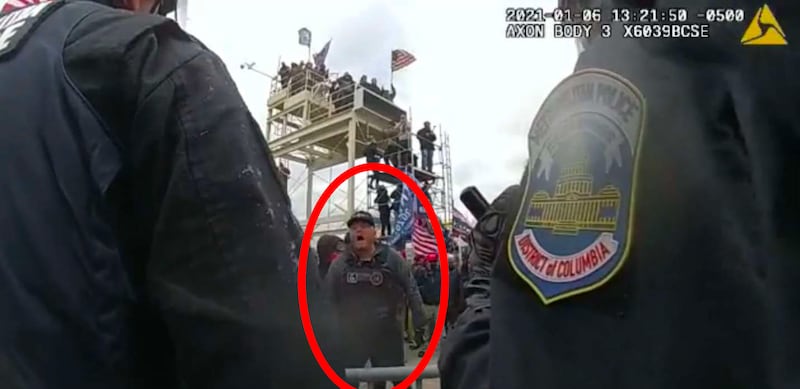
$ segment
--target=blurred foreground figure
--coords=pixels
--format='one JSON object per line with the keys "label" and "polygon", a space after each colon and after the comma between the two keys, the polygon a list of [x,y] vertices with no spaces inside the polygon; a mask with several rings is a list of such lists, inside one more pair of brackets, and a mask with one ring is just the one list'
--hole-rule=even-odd
{"label": "blurred foreground figure", "polygon": [[[800,89],[800,55],[790,39],[800,39],[798,2],[780,1],[769,4],[791,43],[787,46],[741,46],[740,38],[761,2],[655,1],[655,7],[687,6],[690,22],[707,7],[740,7],[748,11],[743,23],[713,24],[710,39],[627,39],[621,35],[585,42],[574,74],[557,86],[541,107],[531,127],[529,137],[529,161],[520,185],[507,188],[473,230],[466,310],[444,342],[440,363],[443,389],[524,389],[537,387],[552,389],[799,388],[800,384],[800,184],[796,167],[800,150],[800,111],[794,98]],[[629,6],[636,2],[602,2],[604,6]]]}
{"label": "blurred foreground figure", "polygon": [[[34,1],[35,5],[0,14],[0,228],[0,386],[7,388],[153,389],[158,388],[320,388],[328,383],[310,352],[299,321],[296,282],[301,231],[291,212],[273,158],[221,60],[169,19],[153,14],[172,12],[175,2],[147,0],[101,1]],[[309,282],[310,300],[319,292],[318,281]]]}

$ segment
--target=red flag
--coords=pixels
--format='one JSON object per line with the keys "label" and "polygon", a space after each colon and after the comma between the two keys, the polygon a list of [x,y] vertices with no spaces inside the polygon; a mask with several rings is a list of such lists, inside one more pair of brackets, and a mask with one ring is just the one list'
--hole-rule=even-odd
{"label": "red flag", "polygon": [[416,256],[427,256],[431,254],[437,255],[438,253],[436,238],[430,228],[427,219],[419,216],[415,218],[412,234],[412,245]]}
{"label": "red flag", "polygon": [[414,55],[405,50],[400,49],[392,50],[391,57],[391,68],[392,72],[400,70],[408,66],[417,60]]}

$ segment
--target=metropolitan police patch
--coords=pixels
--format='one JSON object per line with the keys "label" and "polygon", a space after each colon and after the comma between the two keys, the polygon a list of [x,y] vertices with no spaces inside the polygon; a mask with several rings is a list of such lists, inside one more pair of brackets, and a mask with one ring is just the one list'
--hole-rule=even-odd
{"label": "metropolitan police patch", "polygon": [[524,196],[509,241],[509,258],[516,273],[526,281],[546,304],[595,289],[609,280],[625,262],[631,240],[637,159],[645,120],[645,100],[641,92],[631,83],[615,73],[596,69],[590,69],[575,73],[560,83],[544,102],[531,127],[529,135],[529,159]]}

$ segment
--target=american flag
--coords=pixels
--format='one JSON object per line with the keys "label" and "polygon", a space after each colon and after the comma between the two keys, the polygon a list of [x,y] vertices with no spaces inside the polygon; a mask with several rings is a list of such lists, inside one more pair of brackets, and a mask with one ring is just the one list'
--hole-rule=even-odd
{"label": "american flag", "polygon": [[405,50],[400,49],[392,50],[391,57],[391,68],[392,72],[400,70],[408,66],[417,60],[414,55]]}
{"label": "american flag", "polygon": [[431,229],[427,218],[423,216],[416,216],[412,232],[412,245],[416,256],[426,256],[430,254],[438,255],[438,251],[436,238]]}

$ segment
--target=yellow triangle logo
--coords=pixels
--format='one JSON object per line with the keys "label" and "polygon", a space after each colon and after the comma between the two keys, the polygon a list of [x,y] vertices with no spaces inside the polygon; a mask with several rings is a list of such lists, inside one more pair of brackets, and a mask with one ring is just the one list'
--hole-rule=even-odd
{"label": "yellow triangle logo", "polygon": [[777,20],[769,7],[766,4],[759,9],[742,36],[741,41],[742,45],[787,45],[786,35],[780,26]]}

